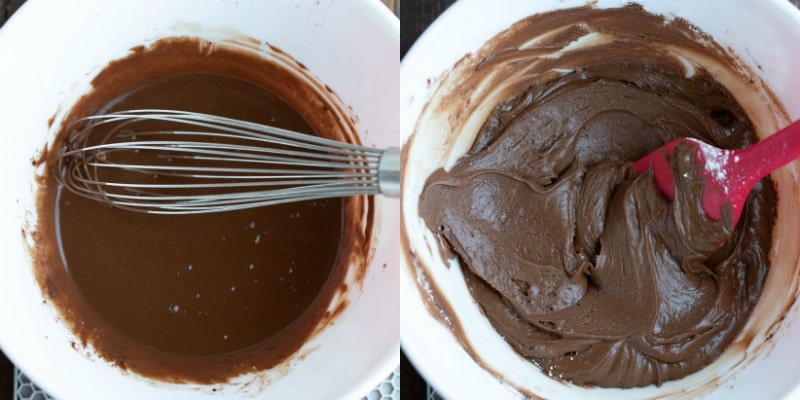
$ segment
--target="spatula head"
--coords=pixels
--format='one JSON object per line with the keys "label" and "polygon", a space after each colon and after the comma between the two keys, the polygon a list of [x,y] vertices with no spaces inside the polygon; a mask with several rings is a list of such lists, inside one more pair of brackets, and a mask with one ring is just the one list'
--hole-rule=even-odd
{"label": "spatula head", "polygon": [[730,184],[740,178],[732,172],[731,165],[738,161],[734,151],[720,149],[697,140],[682,138],[670,142],[632,164],[631,169],[632,174],[641,174],[652,168],[655,181],[658,188],[667,199],[673,200],[675,191],[675,179],[670,160],[675,148],[681,145],[692,146],[695,150],[695,163],[701,167],[701,178],[703,182],[702,207],[709,219],[716,221],[722,220],[724,213],[724,208],[730,206],[732,213],[732,227],[737,222],[747,194],[733,189],[739,186]]}

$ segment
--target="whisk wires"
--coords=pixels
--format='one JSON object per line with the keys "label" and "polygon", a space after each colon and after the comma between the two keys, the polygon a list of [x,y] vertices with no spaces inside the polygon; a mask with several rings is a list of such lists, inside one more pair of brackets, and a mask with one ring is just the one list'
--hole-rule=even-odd
{"label": "whisk wires", "polygon": [[56,179],[67,189],[82,196],[106,202],[114,206],[148,213],[169,214],[187,214],[229,211],[300,201],[349,196],[379,194],[378,167],[384,150],[365,147],[245,121],[197,113],[167,110],[132,110],[87,117],[80,121],[59,156]]}

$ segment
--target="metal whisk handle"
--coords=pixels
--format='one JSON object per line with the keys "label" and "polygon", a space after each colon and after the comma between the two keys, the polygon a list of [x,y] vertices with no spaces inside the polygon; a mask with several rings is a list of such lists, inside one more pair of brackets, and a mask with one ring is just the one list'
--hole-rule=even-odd
{"label": "metal whisk handle", "polygon": [[401,161],[400,148],[388,148],[383,153],[380,158],[378,165],[378,184],[380,193],[390,197],[399,197],[401,192],[400,175]]}

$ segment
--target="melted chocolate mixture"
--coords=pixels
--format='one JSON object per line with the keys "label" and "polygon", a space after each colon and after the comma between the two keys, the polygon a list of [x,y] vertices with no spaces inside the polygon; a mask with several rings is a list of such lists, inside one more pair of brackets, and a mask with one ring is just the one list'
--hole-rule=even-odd
{"label": "melted chocolate mixture", "polygon": [[[580,384],[614,387],[643,386],[679,378],[703,368],[717,358],[744,325],[762,290],[767,271],[776,196],[770,179],[765,179],[753,190],[736,229],[707,220],[699,201],[702,184],[691,150],[682,148],[673,160],[673,171],[678,175],[675,202],[665,200],[648,174],[626,179],[626,165],[676,137],[693,137],[723,148],[742,148],[758,140],[746,113],[720,83],[700,66],[689,68],[676,55],[675,49],[688,49],[713,58],[721,55],[713,45],[706,49],[696,41],[698,33],[680,19],[668,24],[662,18],[644,13],[638,6],[618,10],[573,9],[537,16],[511,29],[473,71],[483,77],[522,60],[530,67],[527,80],[517,83],[516,91],[495,107],[467,154],[448,171],[440,169],[428,177],[418,208],[427,225],[438,236],[446,258],[458,257],[471,292],[495,328],[518,352],[552,375]],[[557,53],[572,43],[574,47],[552,58],[537,57]],[[584,50],[573,43],[586,35]]]}
{"label": "melted chocolate mixture", "polygon": [[[141,214],[109,207],[96,201],[62,190],[58,199],[57,221],[66,267],[83,295],[101,317],[132,339],[161,351],[190,356],[218,355],[247,348],[277,334],[300,316],[321,291],[336,260],[341,237],[342,207],[340,199],[323,200],[232,212],[174,216]],[[196,111],[268,124],[300,132],[313,132],[303,118],[286,103],[263,89],[240,79],[216,74],[188,73],[160,78],[114,100],[108,111],[157,108]],[[159,130],[166,127],[152,124],[147,129]]]}
{"label": "melted chocolate mixture", "polygon": [[[142,214],[115,208],[77,196],[58,187],[49,171],[40,190],[38,245],[36,250],[37,278],[83,345],[91,345],[100,356],[136,373],[168,381],[222,382],[239,374],[273,367],[294,353],[310,335],[325,326],[332,316],[329,306],[341,310],[345,303],[331,305],[334,292],[347,288],[342,284],[347,267],[360,257],[366,239],[358,225],[364,205],[361,198],[321,200],[215,214],[172,216]],[[325,98],[330,92],[313,87],[299,75],[248,53],[189,39],[167,39],[146,48],[136,48],[128,58],[113,62],[93,82],[95,91],[80,100],[63,126],[82,116],[118,110],[157,108],[202,112],[266,124],[306,133],[324,132],[326,136],[347,141],[350,127],[336,115],[336,105]],[[70,131],[66,129],[57,138],[54,153],[43,156],[48,166]],[[148,129],[159,129],[158,123],[149,123]],[[289,58],[276,50],[277,58]]]}

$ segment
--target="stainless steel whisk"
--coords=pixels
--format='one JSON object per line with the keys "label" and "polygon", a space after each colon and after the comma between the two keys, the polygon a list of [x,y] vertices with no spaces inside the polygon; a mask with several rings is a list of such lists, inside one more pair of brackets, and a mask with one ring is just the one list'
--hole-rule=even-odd
{"label": "stainless steel whisk", "polygon": [[[132,110],[87,117],[79,122],[83,125],[71,135],[57,159],[56,179],[67,189],[79,195],[131,210],[159,214],[191,214],[228,211],[286,203],[337,197],[380,194],[396,197],[400,195],[400,149],[374,149],[250,122],[199,113],[167,110]],[[175,130],[147,130],[147,125],[154,122],[175,124]]]}

